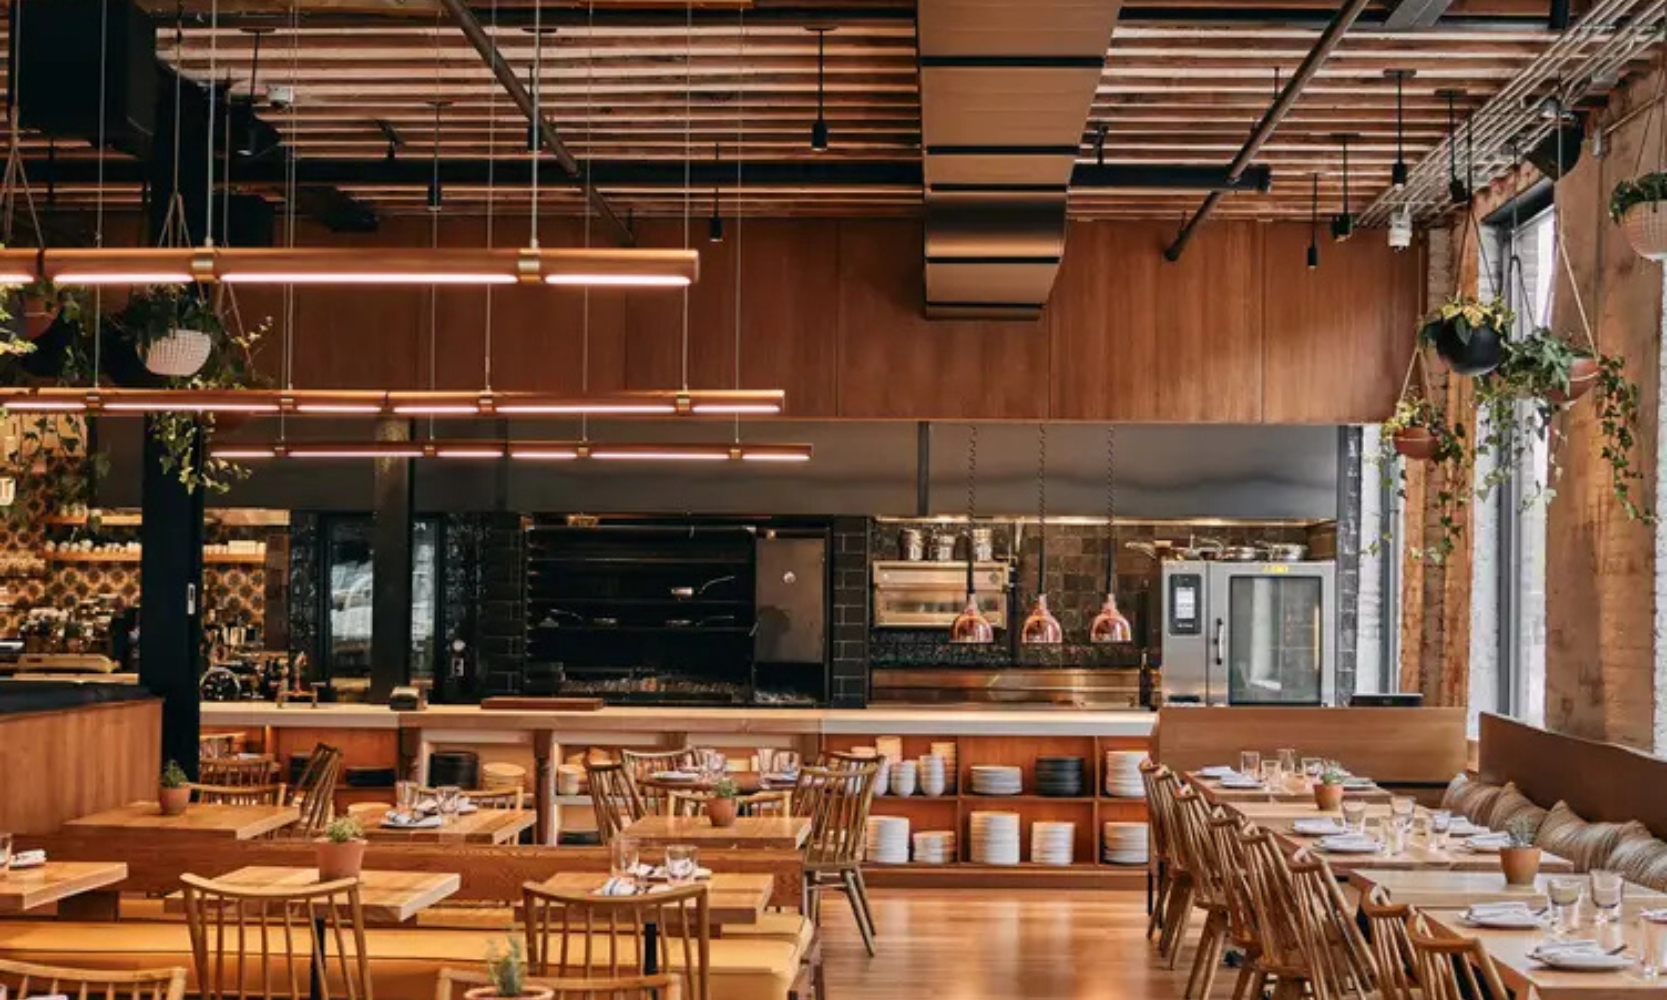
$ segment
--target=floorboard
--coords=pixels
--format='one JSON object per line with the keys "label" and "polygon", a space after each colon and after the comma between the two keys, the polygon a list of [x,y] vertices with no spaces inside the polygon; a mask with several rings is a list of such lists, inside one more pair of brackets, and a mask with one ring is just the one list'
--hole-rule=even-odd
{"label": "floorboard", "polygon": [[[1200,923],[1193,923],[1175,973],[1163,968],[1145,937],[1144,892],[916,890],[873,891],[874,916],[879,932],[878,955],[868,958],[845,900],[831,893],[823,903],[829,1000],[836,1000],[1120,1000],[1179,1000]],[[1211,1000],[1231,994],[1232,972],[1223,970]]]}

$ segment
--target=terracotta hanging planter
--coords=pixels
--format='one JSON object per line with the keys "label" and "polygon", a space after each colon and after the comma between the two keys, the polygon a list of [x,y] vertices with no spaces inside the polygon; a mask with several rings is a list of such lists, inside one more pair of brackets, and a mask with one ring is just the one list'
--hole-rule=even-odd
{"label": "terracotta hanging planter", "polygon": [[1545,394],[1546,398],[1553,403],[1564,404],[1580,399],[1594,387],[1599,373],[1599,366],[1597,360],[1591,357],[1580,357],[1571,363],[1569,373],[1569,387],[1567,391],[1555,388],[1548,390]]}
{"label": "terracotta hanging planter", "polygon": [[1439,442],[1429,429],[1423,426],[1411,426],[1395,432],[1393,440],[1396,453],[1401,456],[1414,461],[1428,461],[1435,456]]}
{"label": "terracotta hanging planter", "polygon": [[21,298],[23,320],[21,332],[26,340],[35,341],[44,335],[58,319],[61,309],[61,304],[39,295],[24,294]]}

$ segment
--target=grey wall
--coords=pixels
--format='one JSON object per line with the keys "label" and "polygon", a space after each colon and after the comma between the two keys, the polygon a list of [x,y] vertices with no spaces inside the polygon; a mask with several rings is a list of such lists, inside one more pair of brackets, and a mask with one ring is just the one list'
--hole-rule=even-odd
{"label": "grey wall", "polygon": [[[746,440],[811,443],[816,457],[808,465],[624,465],[611,463],[419,462],[415,473],[418,510],[590,511],[683,513],[908,515],[916,513],[917,426],[910,422],[771,422],[745,424]],[[1337,429],[1323,426],[1122,425],[1118,426],[1118,516],[1141,518],[1331,518],[1337,516]],[[298,509],[368,509],[371,503],[371,462],[290,460],[250,463],[255,477],[210,504]],[[1027,515],[1036,512],[1037,432],[1034,424],[980,425],[978,506],[983,515]],[[1049,427],[1048,513],[1055,516],[1104,514],[1105,425],[1055,423]],[[932,425],[929,514],[959,514],[965,510],[967,424]],[[112,473],[101,486],[100,501],[110,506],[136,506],[139,496],[139,421],[101,419],[100,441],[112,455]],[[727,422],[592,422],[591,440],[727,442],[734,432]],[[369,425],[292,419],[290,439],[368,439]],[[516,439],[571,438],[578,432],[574,422],[528,422],[510,428]],[[503,427],[480,421],[435,428],[441,438],[505,434]],[[276,421],[256,421],[228,439],[276,437]]]}

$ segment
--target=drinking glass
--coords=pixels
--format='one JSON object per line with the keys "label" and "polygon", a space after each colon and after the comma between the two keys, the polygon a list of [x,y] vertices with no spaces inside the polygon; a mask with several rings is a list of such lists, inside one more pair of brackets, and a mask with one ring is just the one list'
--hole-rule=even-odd
{"label": "drinking glass", "polygon": [[1667,914],[1662,911],[1653,911],[1640,917],[1642,933],[1640,967],[1640,976],[1646,980],[1653,981],[1660,975],[1663,966],[1667,966]]}
{"label": "drinking glass", "polygon": [[1451,827],[1452,815],[1449,810],[1438,810],[1430,813],[1431,847],[1437,850],[1444,850],[1447,844]]}
{"label": "drinking glass", "polygon": [[396,786],[396,803],[397,811],[408,816],[414,812],[418,801],[418,784],[411,781],[397,781]]}
{"label": "drinking glass", "polygon": [[1578,877],[1565,877],[1552,877],[1547,880],[1547,894],[1552,916],[1552,934],[1557,937],[1564,937],[1576,926],[1578,915],[1578,907],[1585,881]]}
{"label": "drinking glass", "polygon": [[1402,796],[1393,796],[1390,800],[1390,813],[1393,818],[1410,820],[1414,812],[1416,804],[1414,798]]}
{"label": "drinking glass", "polygon": [[9,867],[12,855],[12,847],[13,835],[9,833],[0,833],[0,872],[6,871]]}
{"label": "drinking glass", "polygon": [[1281,774],[1286,780],[1297,773],[1298,761],[1296,750],[1291,748],[1278,749],[1277,754]]}
{"label": "drinking glass", "polygon": [[1260,779],[1269,791],[1275,790],[1280,782],[1280,768],[1277,760],[1262,760]]}
{"label": "drinking glass", "polygon": [[697,857],[697,849],[694,845],[677,844],[666,846],[666,869],[669,882],[674,885],[686,884],[695,881],[698,866]]}
{"label": "drinking glass", "polygon": [[774,773],[789,778],[796,778],[801,767],[801,756],[797,751],[784,749],[774,751],[772,767]]}
{"label": "drinking glass", "polygon": [[448,825],[454,822],[459,808],[460,788],[454,785],[439,786],[435,789],[437,809],[442,819],[442,823]]}
{"label": "drinking glass", "polygon": [[1595,911],[1595,923],[1606,924],[1614,922],[1619,919],[1623,895],[1623,879],[1621,873],[1600,869],[1592,869],[1589,873],[1589,895]]}
{"label": "drinking glass", "polygon": [[1345,825],[1356,832],[1365,833],[1366,804],[1362,800],[1345,798],[1341,805],[1341,809]]}
{"label": "drinking glass", "polygon": [[1432,822],[1429,814],[1416,814],[1410,821],[1410,834],[1409,838],[1412,842],[1428,848],[1434,847],[1432,832]]}
{"label": "drinking glass", "polygon": [[1259,777],[1261,770],[1261,756],[1259,751],[1249,750],[1240,751],[1239,773],[1247,777]]}
{"label": "drinking glass", "polygon": [[612,877],[635,881],[639,860],[639,845],[633,838],[617,836],[610,842],[610,870]]}
{"label": "drinking glass", "polygon": [[1306,757],[1302,759],[1302,769],[1304,774],[1311,779],[1316,779],[1323,773],[1324,767],[1324,762],[1321,758],[1313,757]]}

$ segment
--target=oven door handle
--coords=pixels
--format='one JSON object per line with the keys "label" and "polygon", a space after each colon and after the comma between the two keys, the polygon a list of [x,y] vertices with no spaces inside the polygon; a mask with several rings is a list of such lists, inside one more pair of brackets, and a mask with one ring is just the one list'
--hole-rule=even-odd
{"label": "oven door handle", "polygon": [[1217,618],[1215,622],[1215,633],[1213,642],[1215,647],[1214,661],[1216,666],[1220,667],[1224,665],[1223,651],[1225,622],[1223,618]]}

